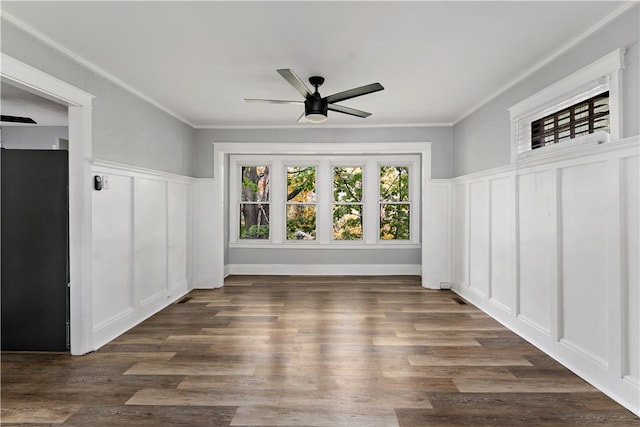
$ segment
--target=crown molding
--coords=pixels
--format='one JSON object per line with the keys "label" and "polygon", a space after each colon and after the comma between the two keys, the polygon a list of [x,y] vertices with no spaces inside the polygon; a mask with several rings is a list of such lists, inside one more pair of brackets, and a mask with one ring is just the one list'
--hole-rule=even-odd
{"label": "crown molding", "polygon": [[318,125],[307,124],[295,125],[233,125],[226,126],[224,125],[212,126],[195,126],[196,129],[213,130],[246,130],[269,129],[352,129],[362,129],[373,128],[377,129],[382,128],[405,128],[428,127],[452,127],[455,123],[405,123],[401,124],[376,124],[366,125],[362,124],[348,125],[326,125],[322,124]]}
{"label": "crown molding", "polygon": [[170,115],[182,122],[194,128],[196,127],[186,119],[162,105],[153,99],[91,62],[42,33],[8,13],[1,11],[0,16],[3,19],[29,34],[48,46],[78,63],[93,72],[123,88],[132,94]]}
{"label": "crown molding", "polygon": [[567,43],[525,72],[509,82],[501,88],[493,93],[487,98],[468,111],[453,122],[454,126],[495,99],[545,66],[562,55],[575,46],[632,8],[638,5],[638,1],[629,1],[617,8],[594,24],[581,34]]}

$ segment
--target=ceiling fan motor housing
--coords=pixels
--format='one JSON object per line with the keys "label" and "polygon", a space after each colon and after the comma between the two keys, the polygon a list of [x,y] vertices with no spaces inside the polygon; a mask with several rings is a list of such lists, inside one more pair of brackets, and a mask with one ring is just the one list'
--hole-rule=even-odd
{"label": "ceiling fan motor housing", "polygon": [[328,108],[328,103],[326,99],[321,98],[317,91],[316,94],[307,97],[305,101],[305,115],[314,114],[319,114],[327,116]]}

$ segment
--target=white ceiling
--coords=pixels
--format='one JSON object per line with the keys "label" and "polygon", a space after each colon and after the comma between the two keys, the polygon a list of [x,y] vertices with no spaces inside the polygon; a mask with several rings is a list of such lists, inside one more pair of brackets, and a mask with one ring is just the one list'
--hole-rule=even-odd
{"label": "white ceiling", "polygon": [[379,81],[386,90],[342,102],[347,106],[371,112],[372,116],[364,119],[331,112],[325,125],[389,125],[454,123],[502,89],[587,32],[624,3],[607,1],[531,2],[309,2],[217,2],[211,1],[189,2],[168,1],[158,2],[27,2],[1,1],[3,11],[45,37],[186,122],[196,127],[257,126],[294,126],[303,108],[298,105],[249,104],[243,101],[244,97],[301,100],[301,96],[275,71],[279,68],[292,68],[305,82],[310,75],[323,75],[327,80],[320,90],[322,96]]}

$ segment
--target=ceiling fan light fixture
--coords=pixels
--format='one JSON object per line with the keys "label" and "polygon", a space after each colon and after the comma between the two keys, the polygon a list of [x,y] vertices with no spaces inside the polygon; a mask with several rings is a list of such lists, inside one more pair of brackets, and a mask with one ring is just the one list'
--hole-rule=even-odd
{"label": "ceiling fan light fixture", "polygon": [[310,123],[317,124],[326,122],[328,110],[362,118],[369,117],[371,113],[336,104],[336,103],[385,89],[380,83],[374,83],[340,92],[334,94],[326,97],[321,96],[318,89],[324,82],[324,78],[320,76],[311,76],[308,81],[314,88],[314,92],[311,92],[303,81],[290,69],[278,69],[277,72],[305,98],[304,102],[300,101],[291,101],[267,99],[252,99],[244,98],[248,102],[258,102],[278,104],[300,104],[304,103],[305,109],[304,113],[298,118],[298,123],[306,121]]}
{"label": "ceiling fan light fixture", "polygon": [[308,122],[316,124],[325,122],[327,120],[327,116],[320,113],[309,113],[311,114],[306,114],[305,117]]}

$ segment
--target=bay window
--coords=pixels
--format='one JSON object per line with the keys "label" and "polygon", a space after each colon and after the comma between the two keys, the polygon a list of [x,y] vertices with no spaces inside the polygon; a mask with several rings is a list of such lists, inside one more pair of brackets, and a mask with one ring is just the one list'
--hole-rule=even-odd
{"label": "bay window", "polygon": [[300,248],[322,248],[332,246],[343,248],[369,247],[420,243],[420,156],[411,154],[398,155],[352,155],[330,156],[302,155],[230,155],[229,222],[237,225],[229,228],[229,242],[231,246],[246,247],[270,245],[287,245]]}

